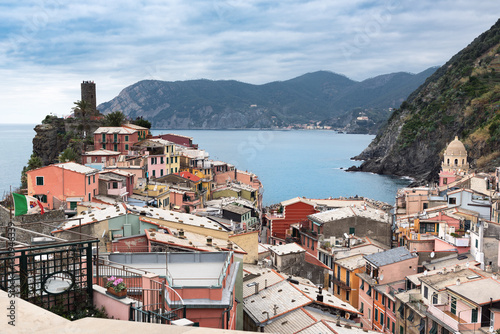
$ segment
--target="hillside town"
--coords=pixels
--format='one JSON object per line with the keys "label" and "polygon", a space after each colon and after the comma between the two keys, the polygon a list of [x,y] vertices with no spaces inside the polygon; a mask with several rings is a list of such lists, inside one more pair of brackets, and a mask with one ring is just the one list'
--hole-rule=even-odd
{"label": "hillside town", "polygon": [[[0,295],[16,294],[20,317],[29,317],[43,330],[67,328],[80,329],[98,325],[87,318],[99,315],[113,320],[98,322],[102,330],[109,327],[150,331],[157,326],[201,327],[208,332],[245,331],[276,333],[369,333],[406,334],[491,333],[500,329],[500,215],[499,194],[500,168],[494,173],[477,173],[469,167],[467,150],[458,137],[450,142],[443,154],[439,182],[423,187],[399,189],[392,204],[361,197],[315,199],[295,197],[268,207],[263,206],[263,185],[257,175],[222,161],[215,161],[189,137],[171,133],[152,136],[148,128],[126,123],[116,127],[99,127],[91,134],[93,141],[81,155],[81,162],[61,162],[26,171],[27,188],[24,194],[37,200],[28,210],[41,206],[36,213],[17,214],[18,207],[0,206],[3,248],[0,254]],[[82,85],[82,101],[90,85],[95,110],[95,85],[85,81]]]}

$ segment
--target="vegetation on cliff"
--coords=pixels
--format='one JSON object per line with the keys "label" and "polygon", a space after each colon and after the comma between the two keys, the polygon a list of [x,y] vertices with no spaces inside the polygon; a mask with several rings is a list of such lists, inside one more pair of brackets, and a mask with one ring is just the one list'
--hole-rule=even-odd
{"label": "vegetation on cliff", "polygon": [[468,46],[452,58],[425,81],[390,117],[387,124],[370,145],[357,158],[366,161],[361,165],[360,170],[386,174],[405,175],[428,180],[435,180],[439,171],[443,152],[447,144],[456,136],[463,141],[469,153],[471,166],[483,170],[489,170],[500,163],[500,19],[492,28],[478,37]]}

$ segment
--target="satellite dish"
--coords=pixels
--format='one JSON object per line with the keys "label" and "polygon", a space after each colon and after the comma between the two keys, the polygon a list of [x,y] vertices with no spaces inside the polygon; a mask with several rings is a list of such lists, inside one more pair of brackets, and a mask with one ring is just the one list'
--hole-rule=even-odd
{"label": "satellite dish", "polygon": [[382,275],[384,274],[380,275],[379,279],[380,279],[381,282],[384,278],[384,275]]}
{"label": "satellite dish", "polygon": [[433,258],[435,257],[435,253],[433,252],[431,252],[430,257]]}
{"label": "satellite dish", "polygon": [[470,264],[468,260],[466,263],[466,267],[469,268]]}
{"label": "satellite dish", "polygon": [[427,276],[428,273],[427,270],[424,270],[423,275],[426,276]]}
{"label": "satellite dish", "polygon": [[347,240],[349,237],[350,236],[346,233],[344,233],[344,236]]}

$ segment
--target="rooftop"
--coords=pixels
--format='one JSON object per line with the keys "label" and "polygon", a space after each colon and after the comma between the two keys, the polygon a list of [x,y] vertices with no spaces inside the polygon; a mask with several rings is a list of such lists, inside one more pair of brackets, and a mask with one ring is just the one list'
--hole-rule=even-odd
{"label": "rooftop", "polygon": [[[358,310],[348,303],[343,301],[326,290],[322,288],[321,294],[323,297],[323,302],[320,303],[336,309],[340,309],[352,313],[359,314]],[[316,300],[317,295],[319,294],[319,290],[317,286],[306,284],[299,284],[294,286],[301,291],[312,300]]]}
{"label": "rooftop", "polygon": [[70,170],[78,173],[85,174],[93,174],[99,172],[99,170],[89,167],[73,162],[68,162],[64,163],[55,164],[53,165],[62,168],[66,170]]}
{"label": "rooftop", "polygon": [[358,254],[347,257],[335,261],[337,264],[341,266],[350,270],[352,270],[363,267],[365,266],[365,262],[364,255],[362,254]]}
{"label": "rooftop", "polygon": [[241,206],[233,204],[230,204],[223,207],[223,210],[229,211],[234,213],[242,215],[252,210],[243,206]]}
{"label": "rooftop", "polygon": [[299,308],[269,322],[264,328],[264,332],[271,333],[282,333],[286,334],[290,333],[294,333],[311,325],[315,323],[316,321],[309,313],[302,308]]}
{"label": "rooftop", "polygon": [[266,283],[268,288],[275,284],[285,280],[285,278],[274,270],[269,268],[260,268],[257,266],[253,266],[244,264],[243,275],[243,298],[245,298],[255,294],[255,286],[248,286],[248,284],[253,283],[259,283],[258,289],[259,292],[266,289]]}
{"label": "rooftop", "polygon": [[100,134],[104,133],[109,134],[132,134],[136,132],[136,130],[123,127],[100,127],[93,133],[96,134]]}
{"label": "rooftop", "polygon": [[460,285],[455,285],[447,287],[447,289],[459,295],[460,295],[473,302],[480,305],[488,304],[491,302],[496,302],[500,301],[500,284],[498,281],[491,278],[486,278],[484,279],[476,280],[463,283],[460,283]]}
{"label": "rooftop", "polygon": [[269,246],[269,250],[277,254],[278,255],[284,255],[296,253],[301,253],[306,251],[302,247],[295,243],[288,243],[290,244],[276,245]]}
{"label": "rooftop", "polygon": [[384,211],[372,208],[368,206],[364,205],[362,206],[346,207],[322,212],[314,214],[309,216],[311,219],[320,223],[324,223],[344,219],[356,216],[370,219],[386,223],[389,223],[389,217]]}
{"label": "rooftop", "polygon": [[405,247],[399,247],[392,249],[388,250],[378,253],[371,254],[369,255],[365,255],[365,259],[376,266],[379,267],[399,262],[413,258],[415,259],[418,255],[410,253]]}
{"label": "rooftop", "polygon": [[462,284],[463,283],[473,280],[477,280],[483,276],[478,275],[475,271],[468,269],[462,269],[458,271],[451,271],[451,268],[445,271],[441,270],[437,273],[433,275],[421,276],[419,279],[424,283],[429,285],[435,289],[439,291],[444,289],[448,286],[456,284],[458,278]]}
{"label": "rooftop", "polygon": [[98,149],[100,150],[87,151],[82,154],[82,155],[89,156],[101,156],[106,155],[113,156],[122,154],[119,152],[108,150],[102,149]]}
{"label": "rooftop", "polygon": [[298,290],[287,281],[282,281],[263,290],[244,299],[245,308],[247,312],[256,322],[261,323],[267,322],[268,320],[289,312],[295,309],[306,305],[312,302],[310,298],[307,297]]}

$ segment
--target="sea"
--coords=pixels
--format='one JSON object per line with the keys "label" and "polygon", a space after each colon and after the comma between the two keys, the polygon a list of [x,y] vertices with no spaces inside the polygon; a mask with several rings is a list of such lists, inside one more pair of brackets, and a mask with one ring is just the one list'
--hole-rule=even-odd
{"label": "sea", "polygon": [[[360,172],[346,172],[347,168],[361,163],[350,159],[362,151],[374,139],[373,135],[343,134],[326,130],[181,130],[153,129],[153,135],[171,133],[192,137],[194,142],[209,153],[211,159],[224,161],[235,165],[237,169],[253,172],[258,176],[264,187],[263,201],[266,206],[299,196],[318,199],[329,198],[363,196],[394,205],[397,189],[408,185],[412,181],[408,179]],[[19,187],[22,168],[26,166],[32,152],[32,140],[35,134],[34,125],[22,124],[0,124],[0,157],[0,196],[4,197],[11,190]]]}

